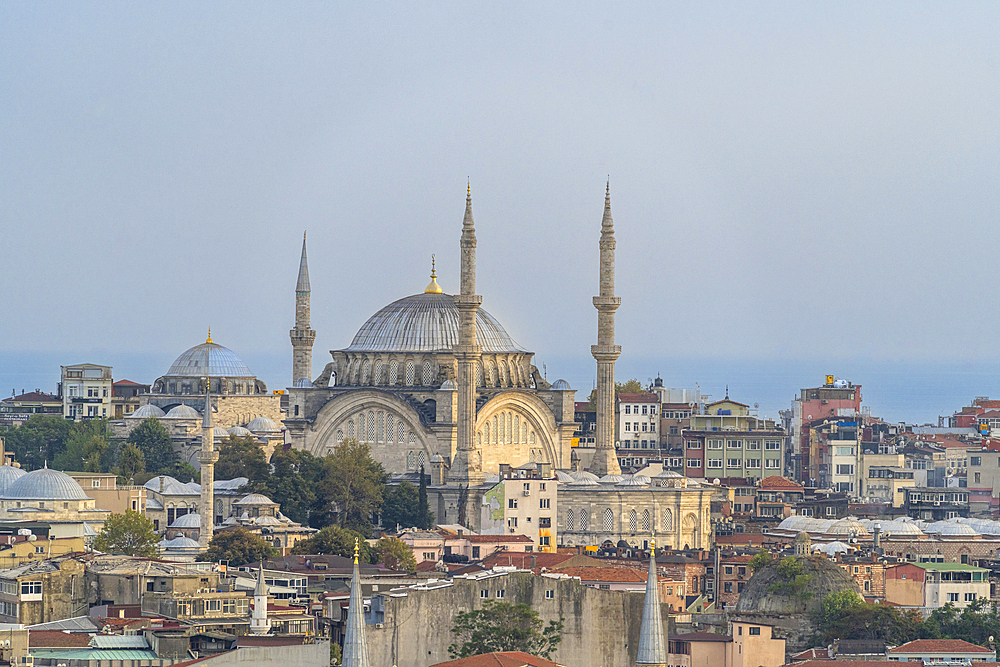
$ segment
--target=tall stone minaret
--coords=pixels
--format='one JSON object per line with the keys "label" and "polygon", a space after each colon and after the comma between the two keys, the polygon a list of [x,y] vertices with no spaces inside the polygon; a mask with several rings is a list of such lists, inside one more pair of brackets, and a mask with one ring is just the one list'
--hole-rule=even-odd
{"label": "tall stone minaret", "polygon": [[353,569],[350,592],[350,598],[343,643],[341,663],[343,667],[371,667],[366,639],[363,598],[360,581],[359,568],[359,543],[356,537]]}
{"label": "tall stone minaret", "polygon": [[600,295],[593,298],[593,302],[598,312],[598,343],[591,348],[598,367],[596,394],[596,441],[595,453],[589,471],[600,476],[621,473],[615,449],[614,403],[615,399],[615,363],[621,352],[621,347],[615,344],[615,312],[620,304],[620,297],[615,297],[615,240],[610,198],[610,187],[608,182],[600,243]]}
{"label": "tall stone minaret", "polygon": [[476,366],[481,357],[481,347],[477,343],[477,312],[482,300],[476,293],[476,249],[477,243],[472,212],[471,189],[469,185],[460,245],[461,249],[461,281],[460,294],[453,297],[459,312],[459,344],[453,348],[458,367],[457,390],[457,440],[456,451],[449,475],[449,482],[473,485],[482,484],[485,478],[482,469],[481,453],[476,447],[475,441],[476,393]]}
{"label": "tall stone minaret", "polygon": [[293,350],[293,368],[292,387],[301,378],[312,379],[312,348],[316,334],[310,327],[310,287],[307,260],[306,245],[306,236],[304,231],[300,264],[296,288],[296,299],[295,328],[289,331]]}
{"label": "tall stone minaret", "polygon": [[663,667],[667,664],[668,647],[664,637],[662,617],[657,582],[655,547],[655,540],[651,540],[650,544],[651,558],[647,582],[637,655],[636,665]]}
{"label": "tall stone minaret", "polygon": [[206,378],[206,390],[202,429],[201,449],[198,455],[198,460],[200,464],[201,480],[200,514],[199,547],[203,550],[207,549],[208,545],[214,534],[214,465],[220,456],[214,449],[214,429],[210,396],[210,378]]}

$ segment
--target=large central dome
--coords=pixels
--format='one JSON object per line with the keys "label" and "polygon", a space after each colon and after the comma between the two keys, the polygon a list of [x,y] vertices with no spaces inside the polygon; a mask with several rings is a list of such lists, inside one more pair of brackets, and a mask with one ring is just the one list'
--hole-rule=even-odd
{"label": "large central dome", "polygon": [[[459,312],[451,295],[439,293],[422,293],[395,301],[374,314],[361,328],[346,351],[425,352],[450,351],[459,341]],[[477,310],[477,342],[485,353],[520,353],[525,351],[517,345],[498,321],[482,308]]]}
{"label": "large central dome", "polygon": [[255,377],[247,365],[231,350],[209,341],[186,350],[178,357],[168,371],[167,376],[208,377],[244,378]]}

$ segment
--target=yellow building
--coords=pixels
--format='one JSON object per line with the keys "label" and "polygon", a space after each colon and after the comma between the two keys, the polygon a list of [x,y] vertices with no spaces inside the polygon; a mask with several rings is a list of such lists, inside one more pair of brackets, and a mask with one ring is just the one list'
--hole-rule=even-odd
{"label": "yellow building", "polygon": [[905,456],[901,454],[877,454],[863,451],[861,455],[859,486],[859,497],[868,498],[875,502],[889,502],[895,507],[902,507],[905,499],[904,488],[912,488],[918,486],[914,470],[905,467]]}

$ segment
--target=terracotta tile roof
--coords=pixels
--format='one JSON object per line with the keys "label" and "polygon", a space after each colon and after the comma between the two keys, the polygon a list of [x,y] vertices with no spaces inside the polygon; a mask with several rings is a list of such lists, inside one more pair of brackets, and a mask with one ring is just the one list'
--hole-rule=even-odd
{"label": "terracotta tile roof", "polygon": [[621,393],[617,395],[620,403],[657,403],[658,399],[657,395],[653,393]]}
{"label": "terracotta tile roof", "polygon": [[792,661],[821,660],[830,660],[829,649],[825,647],[823,648],[812,648],[790,656]]}
{"label": "terracotta tile roof", "polygon": [[701,642],[732,642],[733,637],[709,632],[692,632],[680,635],[673,635],[668,638],[672,641]]}
{"label": "terracotta tile roof", "polygon": [[92,635],[84,633],[71,633],[58,630],[31,630],[29,634],[29,648],[75,648],[77,647],[84,648],[88,647]]}
{"label": "terracotta tile roof", "polygon": [[2,402],[52,402],[59,401],[59,397],[55,395],[42,392],[28,392],[16,396],[3,399]]}
{"label": "terracotta tile roof", "polygon": [[583,581],[595,581],[609,583],[645,583],[649,573],[631,568],[621,567],[567,567],[562,569],[556,569],[552,571],[574,577],[578,577]]}
{"label": "terracotta tile roof", "polygon": [[917,639],[889,650],[889,654],[898,653],[994,653],[991,650],[959,639]]}
{"label": "terracotta tile roof", "polygon": [[151,386],[139,383],[138,383],[125,379],[113,382],[113,386]]}
{"label": "terracotta tile roof", "polygon": [[802,486],[792,481],[780,476],[768,476],[762,480],[761,480],[759,488],[764,489],[779,489],[802,490]]}
{"label": "terracotta tile roof", "polygon": [[540,667],[563,667],[559,664],[549,660],[518,651],[510,651],[508,652],[495,652],[439,663],[430,667],[523,667],[527,666]]}

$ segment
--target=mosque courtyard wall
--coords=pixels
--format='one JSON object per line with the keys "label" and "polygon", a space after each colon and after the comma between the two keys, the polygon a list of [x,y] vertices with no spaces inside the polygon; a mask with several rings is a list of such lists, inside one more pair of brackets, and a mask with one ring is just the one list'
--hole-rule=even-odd
{"label": "mosque courtyard wall", "polygon": [[[544,624],[561,620],[564,624],[561,643],[551,659],[563,665],[635,665],[644,603],[643,594],[584,587],[577,579],[540,576],[525,572],[511,572],[474,579],[453,579],[453,585],[429,590],[406,590],[403,597],[380,595],[373,600],[373,612],[382,609],[381,627],[370,623],[366,629],[371,664],[401,667],[424,667],[449,660],[448,646],[457,640],[451,632],[457,613],[481,608],[488,599],[514,604],[525,603],[538,613]],[[665,607],[662,614],[664,635],[669,636],[670,615]]]}

